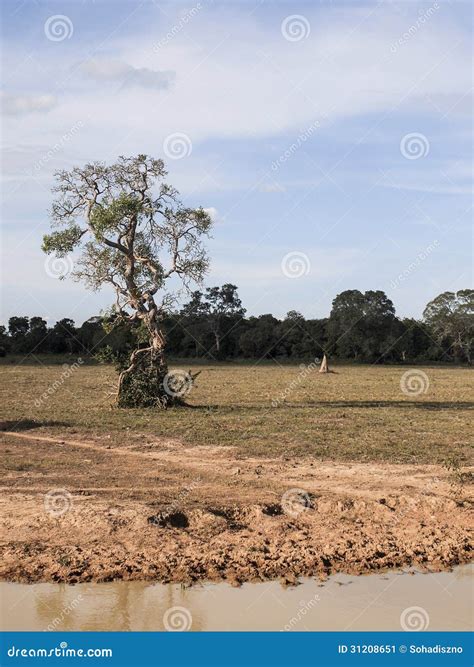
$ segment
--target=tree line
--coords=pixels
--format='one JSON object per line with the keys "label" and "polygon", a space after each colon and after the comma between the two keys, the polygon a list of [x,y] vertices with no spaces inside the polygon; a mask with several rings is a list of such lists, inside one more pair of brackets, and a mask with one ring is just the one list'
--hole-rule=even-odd
{"label": "tree line", "polygon": [[[243,359],[309,359],[327,354],[332,358],[369,363],[390,363],[439,361],[471,364],[474,350],[474,289],[442,293],[427,304],[421,320],[397,317],[393,303],[383,291],[345,290],[335,297],[329,317],[320,319],[307,319],[299,312],[292,310],[281,320],[270,314],[247,317],[235,284],[226,284],[192,292],[190,300],[179,310],[167,312],[162,319],[168,357],[222,360]],[[124,362],[133,350],[145,346],[146,335],[141,322],[125,322],[111,312],[104,315],[91,318],[77,328],[72,319],[66,318],[49,327],[42,317],[11,316],[7,327],[0,326],[0,355],[58,353],[92,356],[101,361]]]}

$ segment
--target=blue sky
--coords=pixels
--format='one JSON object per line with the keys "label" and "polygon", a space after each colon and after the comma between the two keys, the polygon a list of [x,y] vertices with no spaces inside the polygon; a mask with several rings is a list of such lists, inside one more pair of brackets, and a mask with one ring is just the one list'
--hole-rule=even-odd
{"label": "blue sky", "polygon": [[98,1],[24,2],[2,2],[3,73],[2,106],[3,278],[2,321],[15,314],[40,315],[52,322],[69,315],[79,323],[108,306],[112,299],[110,292],[92,294],[69,279],[60,282],[40,249],[42,235],[47,232],[54,171],[94,160],[112,161],[119,155],[147,154],[165,159],[170,180],[188,205],[201,205],[211,212],[216,225],[208,247],[212,260],[207,285],[234,282],[250,315],[271,312],[278,317],[295,308],[308,317],[327,317],[333,297],[344,289],[383,289],[394,302],[398,315],[420,317],[425,304],[440,292],[470,287],[472,275],[471,207],[472,145],[471,3],[452,0],[433,2],[220,2],[204,0],[184,3]]}

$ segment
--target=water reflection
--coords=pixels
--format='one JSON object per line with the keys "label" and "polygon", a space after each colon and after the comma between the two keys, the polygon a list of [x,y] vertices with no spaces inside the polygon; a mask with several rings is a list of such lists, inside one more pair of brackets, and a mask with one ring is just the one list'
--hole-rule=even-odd
{"label": "water reflection", "polygon": [[470,630],[472,618],[472,566],[462,566],[449,573],[422,574],[394,573],[355,577],[336,575],[324,583],[307,579],[299,586],[284,590],[278,582],[247,584],[238,589],[225,584],[209,584],[188,588],[178,585],[153,584],[137,582],[118,582],[69,586],[64,584],[43,584],[27,585],[2,583],[1,624],[3,630],[84,630],[149,631],[166,629],[165,625],[196,630],[400,630],[400,615],[409,607],[420,607],[425,611],[430,630]]}

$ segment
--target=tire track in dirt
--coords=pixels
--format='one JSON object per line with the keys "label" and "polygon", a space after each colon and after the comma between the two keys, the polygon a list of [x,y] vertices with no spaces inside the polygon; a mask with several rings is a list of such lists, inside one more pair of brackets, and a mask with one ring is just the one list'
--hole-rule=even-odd
{"label": "tire track in dirt", "polygon": [[83,441],[73,440],[66,440],[62,438],[54,438],[46,436],[42,436],[26,434],[8,431],[2,431],[0,435],[13,437],[28,440],[36,440],[53,444],[68,445],[80,448],[91,449],[103,453],[124,455],[125,456],[129,456],[150,457],[148,453],[119,448],[114,448],[107,446],[104,447]]}
{"label": "tire track in dirt", "polygon": [[[130,487],[124,486],[98,487],[87,487],[81,486],[79,490],[74,490],[72,494],[82,499],[94,498],[92,494],[98,493],[122,491],[126,492],[130,492]],[[41,487],[15,486],[0,486],[0,491],[6,492],[12,495],[16,493],[21,494],[28,494],[35,493],[41,495],[45,493],[45,486]],[[150,487],[133,486],[133,491],[145,492],[150,492]]]}
{"label": "tire track in dirt", "polygon": [[330,462],[306,460],[298,461],[250,457],[243,459],[235,459],[233,447],[198,446],[189,448],[185,446],[176,454],[176,446],[170,449],[168,440],[163,442],[166,448],[159,451],[142,451],[125,447],[113,447],[80,440],[66,440],[62,438],[10,431],[1,431],[0,435],[26,440],[80,448],[100,453],[150,461],[159,467],[174,466],[194,471],[196,475],[207,474],[227,479],[233,477],[255,487],[280,485],[284,487],[296,487],[316,493],[320,492],[371,498],[392,493],[411,495],[415,492],[430,495],[447,495],[449,488],[446,471],[436,465],[423,465]]}

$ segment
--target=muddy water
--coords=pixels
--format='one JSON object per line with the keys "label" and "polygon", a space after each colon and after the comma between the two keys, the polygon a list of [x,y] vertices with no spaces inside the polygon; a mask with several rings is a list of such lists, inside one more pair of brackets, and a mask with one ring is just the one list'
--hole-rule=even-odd
{"label": "muddy water", "polygon": [[277,582],[244,585],[237,589],[225,584],[211,584],[187,588],[176,585],[151,584],[135,582],[120,582],[81,585],[43,584],[28,585],[4,583],[0,585],[1,601],[1,625],[3,630],[81,630],[152,631],[165,629],[164,618],[169,625],[185,626],[197,630],[401,630],[401,616],[408,607],[422,608],[405,612],[406,621],[433,630],[468,630],[472,628],[473,566],[461,566],[451,572],[430,574],[400,572],[356,577],[337,575],[323,583],[307,579],[299,586],[285,589]]}

